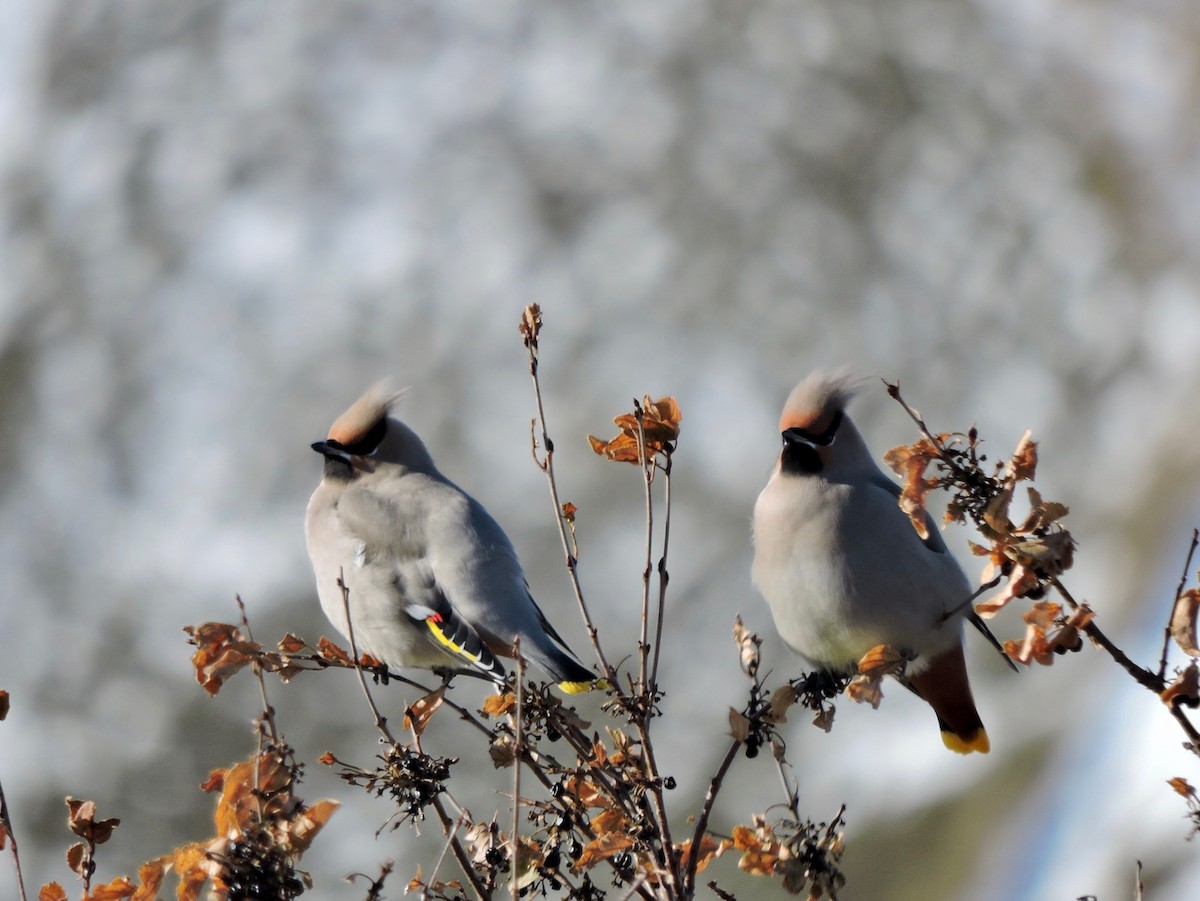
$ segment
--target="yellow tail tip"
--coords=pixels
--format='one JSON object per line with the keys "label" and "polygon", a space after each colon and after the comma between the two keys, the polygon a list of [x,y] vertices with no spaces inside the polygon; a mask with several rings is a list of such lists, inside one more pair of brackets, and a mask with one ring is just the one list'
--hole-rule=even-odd
{"label": "yellow tail tip", "polygon": [[608,686],[607,680],[602,679],[586,681],[566,681],[558,683],[559,689],[565,693],[573,695],[596,690],[602,691],[607,690]]}
{"label": "yellow tail tip", "polygon": [[943,742],[948,749],[960,754],[968,754],[973,752],[986,753],[990,752],[990,743],[986,731],[981,727],[975,731],[964,736],[947,731],[941,733]]}

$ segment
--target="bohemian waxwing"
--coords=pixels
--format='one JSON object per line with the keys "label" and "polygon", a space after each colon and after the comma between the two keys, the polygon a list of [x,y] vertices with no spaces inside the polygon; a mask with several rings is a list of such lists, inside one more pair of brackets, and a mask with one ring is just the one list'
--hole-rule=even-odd
{"label": "bohemian waxwing", "polygon": [[335,421],[326,439],[311,446],[324,457],[324,476],[308,503],[306,520],[307,548],[314,567],[319,598],[325,614],[344,636],[350,637],[339,576],[347,587],[356,647],[392,667],[414,666],[447,671],[471,667],[501,683],[506,672],[496,656],[512,657],[514,640],[519,638],[521,656],[538,664],[568,693],[592,688],[597,678],[579,662],[533,600],[513,546],[499,525],[478,502],[440,474],[420,437],[389,413],[400,396],[380,384],[371,389]]}
{"label": "bohemian waxwing", "polygon": [[787,401],[779,423],[783,445],[776,468],[755,504],[753,582],[769,604],[777,630],[788,645],[814,667],[838,674],[855,674],[858,661],[874,646],[888,644],[909,658],[901,681],[934,709],[947,747],[959,753],[987,752],[990,746],[969,686],[963,651],[962,624],[967,615],[995,643],[967,602],[973,591],[927,513],[928,538],[922,539],[898,504],[900,488],[879,469],[845,408],[854,390],[847,374],[815,372],[795,387]]}

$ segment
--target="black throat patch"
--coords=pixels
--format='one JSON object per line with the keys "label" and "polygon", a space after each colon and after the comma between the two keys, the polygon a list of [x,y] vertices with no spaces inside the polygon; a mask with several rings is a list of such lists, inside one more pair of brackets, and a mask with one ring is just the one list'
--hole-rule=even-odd
{"label": "black throat patch", "polygon": [[817,448],[832,446],[843,418],[843,413],[839,410],[835,414],[829,426],[818,434],[799,427],[793,427],[782,431],[783,447],[780,460],[783,473],[805,475],[819,472],[825,467]]}

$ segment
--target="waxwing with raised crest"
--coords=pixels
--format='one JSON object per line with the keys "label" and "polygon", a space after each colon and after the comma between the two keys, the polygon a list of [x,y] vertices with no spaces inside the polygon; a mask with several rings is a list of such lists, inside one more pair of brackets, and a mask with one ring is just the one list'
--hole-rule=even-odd
{"label": "waxwing with raised crest", "polygon": [[539,665],[567,692],[589,690],[597,678],[577,659],[534,602],[513,546],[495,519],[480,504],[441,474],[419,436],[389,413],[401,395],[380,384],[372,388],[335,421],[326,439],[311,446],[324,457],[324,475],[308,504],[306,521],[307,543],[323,611],[339,631],[349,639],[348,604],[356,648],[393,667],[420,667],[446,671],[474,669],[501,683],[506,672],[498,657],[512,657],[514,640],[518,639],[521,656]]}
{"label": "waxwing with raised crest", "polygon": [[845,409],[855,390],[852,378],[842,372],[815,372],[796,386],[786,402],[779,425],[783,445],[776,468],[755,504],[753,582],[768,602],[777,629],[784,642],[815,668],[842,675],[856,673],[858,661],[876,645],[890,645],[908,659],[901,681],[934,709],[946,747],[959,753],[988,752],[989,740],[973,700],[964,659],[962,625],[967,617],[995,643],[968,603],[973,590],[927,514],[928,538],[922,539],[898,504],[900,487],[875,464],[863,438]]}

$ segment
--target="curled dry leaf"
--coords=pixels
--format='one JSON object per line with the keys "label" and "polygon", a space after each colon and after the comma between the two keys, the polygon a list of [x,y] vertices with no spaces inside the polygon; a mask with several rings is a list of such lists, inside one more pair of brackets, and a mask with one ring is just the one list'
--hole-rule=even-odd
{"label": "curled dry leaf", "polygon": [[279,641],[277,647],[280,652],[286,654],[296,654],[307,649],[308,645],[304,640],[289,632]]}
{"label": "curled dry leaf", "polygon": [[863,675],[870,676],[880,676],[897,674],[903,671],[907,662],[905,656],[891,646],[885,644],[873,647],[858,661],[858,672]]}
{"label": "curled dry leaf", "polygon": [[1197,640],[1197,621],[1200,614],[1200,589],[1193,588],[1181,593],[1178,597],[1173,608],[1170,624],[1171,635],[1184,653],[1194,657],[1200,657],[1200,647]]}
{"label": "curled dry leaf", "polygon": [[847,696],[857,703],[869,703],[873,709],[877,709],[883,697],[882,686],[882,674],[871,676],[861,674],[852,679],[847,686],[845,692]]}
{"label": "curled dry leaf", "polygon": [[1185,779],[1181,777],[1175,777],[1168,780],[1168,784],[1180,795],[1186,798],[1193,799],[1197,798],[1197,793],[1195,788]]}
{"label": "curled dry leaf", "polygon": [[743,714],[730,706],[728,715],[730,726],[730,734],[737,742],[745,742],[749,736],[751,723],[749,719]]}
{"label": "curled dry leaf", "polygon": [[353,667],[354,663],[348,652],[343,649],[325,636],[322,636],[318,643],[318,651],[321,658],[331,663],[344,666]]}
{"label": "curled dry leaf", "polygon": [[786,723],[786,712],[799,699],[799,692],[789,683],[785,683],[774,690],[771,694],[767,711],[761,716],[766,722],[777,725]]}
{"label": "curled dry leaf", "polygon": [[1019,481],[1030,481],[1034,479],[1038,460],[1037,451],[1037,444],[1031,439],[1031,430],[1026,430],[1019,441],[1017,446],[1007,465],[1006,480],[1013,484]]}
{"label": "curled dry leaf", "polygon": [[431,717],[443,703],[446,687],[443,685],[417,701],[405,710],[404,719],[404,728],[412,730],[415,736],[420,736],[423,732]]}
{"label": "curled dry leaf", "polygon": [[39,901],[67,901],[67,894],[61,885],[55,881],[41,886],[37,897]]}
{"label": "curled dry leaf", "polygon": [[[641,433],[645,441],[645,457],[649,459],[656,454],[669,454],[675,450],[672,443],[678,439],[681,414],[677,401],[672,397],[665,397],[653,402],[646,395],[641,405],[642,414]],[[594,452],[616,462],[640,463],[638,417],[636,413],[624,413],[614,418],[614,422],[622,431],[609,442],[589,435],[588,440]]]}
{"label": "curled dry leaf", "polygon": [[114,818],[96,821],[96,804],[91,801],[80,801],[68,796],[65,801],[69,809],[68,826],[72,832],[92,844],[103,844],[110,839],[114,830],[120,823],[120,819]]}
{"label": "curled dry leaf", "polygon": [[740,664],[743,671],[753,678],[756,674],[760,661],[760,654],[759,649],[763,640],[743,626],[741,618],[736,616],[733,627],[733,637],[739,651]]}
{"label": "curled dry leaf", "polygon": [[524,342],[525,346],[536,346],[542,324],[542,315],[539,304],[534,303],[525,307],[518,328]]}
{"label": "curled dry leaf", "polygon": [[137,889],[127,877],[121,875],[106,884],[93,887],[87,898],[87,901],[124,901],[131,898]]}
{"label": "curled dry leaf", "polygon": [[516,703],[515,693],[507,692],[503,694],[494,694],[487,697],[483,703],[480,712],[486,718],[503,716],[515,711]]}
{"label": "curled dry leaf", "polygon": [[511,767],[516,759],[516,743],[514,738],[507,734],[501,734],[492,740],[489,746],[489,755],[496,769]]}
{"label": "curled dry leaf", "polygon": [[[706,832],[701,838],[700,845],[697,851],[695,872],[700,873],[707,867],[712,860],[724,853],[733,843],[727,839],[723,839],[719,842]],[[677,846],[678,850],[678,860],[686,861],[691,851],[693,843],[690,839]]]}
{"label": "curled dry leaf", "polygon": [[580,872],[593,866],[597,863],[634,846],[635,838],[627,833],[613,831],[599,836],[585,845],[582,853],[573,866],[576,871]]}
{"label": "curled dry leaf", "polygon": [[1160,693],[1160,698],[1166,704],[1184,705],[1191,707],[1200,706],[1200,669],[1194,660],[1186,669],[1179,673],[1174,681]]}
{"label": "curled dry leaf", "polygon": [[225,682],[238,671],[253,662],[262,649],[258,643],[246,639],[237,627],[227,623],[209,622],[195,627],[185,627],[184,631],[190,635],[189,642],[196,645],[197,649],[192,658],[197,680],[210,695],[215,696]]}
{"label": "curled dry leaf", "polygon": [[936,480],[926,478],[925,473],[930,463],[939,456],[937,448],[926,437],[913,444],[894,447],[884,454],[884,462],[904,480],[899,502],[900,507],[909,517],[916,531],[923,540],[929,537],[925,506],[927,493],[936,484]]}
{"label": "curled dry leaf", "polygon": [[831,732],[832,726],[834,721],[836,709],[834,705],[830,704],[817,712],[812,721],[812,724],[827,733]]}
{"label": "curled dry leaf", "polygon": [[66,853],[66,861],[68,868],[82,879],[87,878],[91,861],[86,842],[77,842],[69,847]]}
{"label": "curled dry leaf", "polygon": [[561,508],[563,517],[568,523],[574,523],[578,507],[573,503],[570,501],[563,503]]}
{"label": "curled dry leaf", "polygon": [[10,709],[10,697],[8,691],[4,690],[0,690],[0,721],[3,721],[6,717]]}

